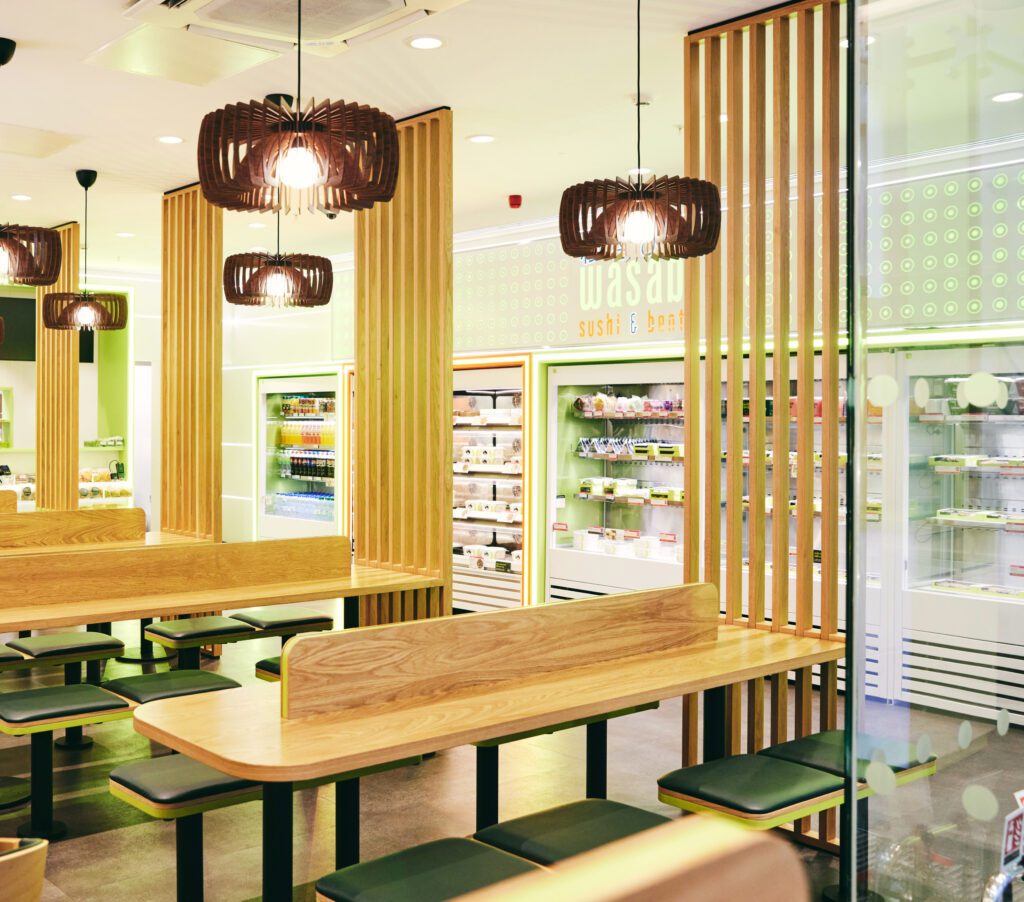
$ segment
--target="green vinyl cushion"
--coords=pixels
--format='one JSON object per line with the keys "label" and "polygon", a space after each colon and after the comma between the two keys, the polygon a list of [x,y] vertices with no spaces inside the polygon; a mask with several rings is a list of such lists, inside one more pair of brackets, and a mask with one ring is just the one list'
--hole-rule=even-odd
{"label": "green vinyl cushion", "polygon": [[110,779],[151,802],[160,805],[177,805],[259,788],[258,783],[224,774],[206,765],[181,754],[171,754],[160,757],[133,761],[113,769],[110,773]]}
{"label": "green vinyl cushion", "polygon": [[[814,734],[764,749],[759,754],[805,765],[840,777],[844,775],[844,730],[833,730]],[[927,762],[918,762],[915,748],[908,743],[897,740],[889,740],[858,734],[858,752],[857,779],[864,782],[868,765],[875,760],[882,761],[897,773]]]}
{"label": "green vinyl cushion", "polygon": [[280,656],[275,656],[258,661],[255,666],[256,669],[280,676],[281,671],[280,660]]}
{"label": "green vinyl cushion", "polygon": [[587,799],[500,823],[476,832],[475,839],[542,865],[550,865],[573,856],[668,822],[669,818],[621,803],[602,799]]}
{"label": "green vinyl cushion", "polygon": [[442,902],[511,877],[538,869],[536,865],[517,857],[470,839],[448,838],[419,845],[369,862],[353,865],[326,876],[316,883],[316,892],[335,902]]}
{"label": "green vinyl cushion", "polygon": [[61,656],[71,656],[78,653],[93,653],[103,651],[122,652],[125,644],[120,640],[103,633],[82,631],[60,633],[37,635],[9,640],[7,645],[11,648],[37,658]]}
{"label": "green vinyl cushion", "polygon": [[28,804],[30,800],[31,786],[30,781],[25,779],[0,775],[0,815],[23,807]]}
{"label": "green vinyl cushion", "polygon": [[223,675],[201,670],[175,670],[164,672],[129,676],[109,680],[101,684],[103,688],[141,704],[168,698],[198,694],[219,690],[240,687],[239,683]]}
{"label": "green vinyl cushion", "polygon": [[843,790],[843,780],[838,776],[788,761],[764,755],[736,755],[673,771],[658,780],[659,789],[710,803],[750,815],[765,815],[816,797]]}
{"label": "green vinyl cushion", "polygon": [[24,660],[24,656],[6,645],[0,645],[0,664],[12,663]]}
{"label": "green vinyl cushion", "polygon": [[148,625],[144,632],[174,641],[182,641],[219,638],[237,635],[255,631],[253,627],[238,620],[220,615],[210,615],[176,620],[164,621]]}
{"label": "green vinyl cushion", "polygon": [[13,724],[61,718],[73,718],[81,715],[128,708],[127,702],[99,687],[88,684],[75,684],[16,691],[0,694],[0,720]]}
{"label": "green vinyl cushion", "polygon": [[280,629],[321,625],[326,629],[333,627],[333,617],[315,610],[298,606],[279,605],[255,608],[233,613],[230,617],[261,630]]}

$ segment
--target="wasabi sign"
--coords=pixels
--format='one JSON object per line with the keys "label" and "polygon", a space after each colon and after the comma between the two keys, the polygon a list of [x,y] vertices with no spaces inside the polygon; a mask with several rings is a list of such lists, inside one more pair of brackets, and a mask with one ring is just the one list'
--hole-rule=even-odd
{"label": "wasabi sign", "polygon": [[682,309],[684,272],[683,261],[649,261],[629,260],[580,266],[578,288],[579,314],[574,338],[581,341],[635,338],[639,340],[683,338],[683,316]]}

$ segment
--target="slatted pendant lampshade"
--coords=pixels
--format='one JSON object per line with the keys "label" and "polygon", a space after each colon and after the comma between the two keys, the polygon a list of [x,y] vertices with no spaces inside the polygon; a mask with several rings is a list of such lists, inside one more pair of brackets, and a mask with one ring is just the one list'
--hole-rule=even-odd
{"label": "slatted pendant lampshade", "polygon": [[569,256],[601,260],[631,258],[674,259],[704,255],[716,249],[720,229],[720,199],[717,187],[710,182],[682,177],[652,177],[634,183],[621,179],[584,182],[566,189],[561,199],[559,227],[563,250]]}
{"label": "slatted pendant lampshade", "polygon": [[62,249],[59,233],[52,229],[18,225],[0,225],[0,284],[20,285],[41,287],[53,284],[59,276],[62,258]]}
{"label": "slatted pendant lampshade", "polygon": [[714,184],[703,180],[675,176],[645,177],[641,163],[640,16],[641,0],[637,0],[636,12],[637,62],[636,98],[636,180],[610,179],[589,181],[571,186],[562,193],[559,216],[559,230],[563,251],[569,256],[599,260],[611,260],[624,258],[675,259],[709,254],[717,245],[721,223],[721,205],[719,191]]}
{"label": "slatted pendant lampshade", "polygon": [[327,305],[330,301],[333,287],[333,272],[331,262],[327,257],[307,254],[290,254],[243,253],[229,256],[225,261],[223,281],[226,300],[230,303],[243,306],[315,307]]}
{"label": "slatted pendant lampshade", "polygon": [[[112,293],[97,293],[84,290],[78,292],[48,292],[43,299],[42,319],[45,327],[58,330],[107,331],[124,329],[127,323],[127,299],[124,295]],[[88,190],[96,182],[97,174],[94,170],[76,170],[76,177],[85,194],[83,282],[88,284]]]}
{"label": "slatted pendant lampshade", "polygon": [[354,103],[309,100],[301,104],[302,0],[297,0],[298,17],[297,54],[298,87],[295,101],[285,95],[274,95],[261,101],[232,104],[207,114],[201,123],[197,151],[199,177],[204,196],[210,203],[230,210],[262,212],[271,211],[297,212],[318,210],[327,213],[367,209],[375,203],[390,201],[397,183],[399,147],[395,119],[377,109]]}

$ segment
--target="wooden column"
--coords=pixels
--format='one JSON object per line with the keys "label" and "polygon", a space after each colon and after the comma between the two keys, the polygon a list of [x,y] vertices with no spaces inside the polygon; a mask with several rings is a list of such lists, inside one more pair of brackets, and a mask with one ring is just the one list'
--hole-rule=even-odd
{"label": "wooden column", "polygon": [[433,589],[372,597],[363,601],[362,624],[397,622],[450,613],[452,460],[452,113],[444,108],[399,123],[400,165],[398,186],[393,201],[356,214],[356,421],[354,494],[356,517],[356,562],[389,567],[438,579],[441,585]]}
{"label": "wooden column", "polygon": [[205,201],[197,184],[167,193],[163,199],[162,252],[161,491],[161,530],[221,541],[221,418],[223,211]]}
{"label": "wooden column", "polygon": [[36,450],[37,508],[51,510],[77,510],[78,504],[79,420],[79,333],[75,330],[45,329],[42,318],[43,297],[50,292],[78,292],[79,285],[80,229],[78,223],[70,223],[59,227],[63,255],[60,275],[55,285],[36,289]]}

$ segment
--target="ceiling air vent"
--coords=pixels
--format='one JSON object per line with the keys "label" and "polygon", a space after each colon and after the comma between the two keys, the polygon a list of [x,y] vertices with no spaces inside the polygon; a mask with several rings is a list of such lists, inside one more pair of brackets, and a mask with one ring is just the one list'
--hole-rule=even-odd
{"label": "ceiling air vent", "polygon": [[[270,47],[269,42],[294,42],[296,19],[296,0],[137,0],[124,14],[131,18],[167,28],[187,29],[193,32],[232,41]],[[310,53],[331,57],[347,48],[346,42],[365,34],[368,40],[427,15],[443,12],[461,4],[466,0],[303,0],[303,44]]]}

